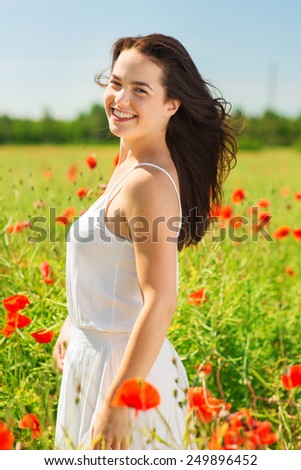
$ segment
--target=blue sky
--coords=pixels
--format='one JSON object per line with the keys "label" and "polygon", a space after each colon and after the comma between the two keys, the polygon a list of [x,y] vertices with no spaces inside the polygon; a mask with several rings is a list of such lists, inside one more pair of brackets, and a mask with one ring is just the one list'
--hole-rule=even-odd
{"label": "blue sky", "polygon": [[269,106],[289,116],[301,115],[301,35],[300,30],[301,4],[299,0],[178,0],[50,0],[0,0],[0,114],[38,118],[47,110],[57,118],[71,118],[81,111],[88,111],[92,104],[102,102],[103,92],[93,81],[94,74],[110,65],[110,46],[118,37],[158,32],[174,36],[181,41],[188,50],[204,78],[220,88],[222,94],[235,108],[239,107],[249,114],[259,114]]}

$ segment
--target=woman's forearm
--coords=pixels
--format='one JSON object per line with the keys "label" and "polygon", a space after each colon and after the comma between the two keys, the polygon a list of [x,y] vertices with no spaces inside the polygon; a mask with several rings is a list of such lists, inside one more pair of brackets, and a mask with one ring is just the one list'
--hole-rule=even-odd
{"label": "woman's forearm", "polygon": [[162,346],[170,325],[175,307],[165,303],[157,301],[143,307],[135,324],[127,345],[124,356],[109,390],[106,396],[106,401],[110,402],[114,396],[115,392],[122,382],[128,379],[137,377],[145,379],[154,363]]}

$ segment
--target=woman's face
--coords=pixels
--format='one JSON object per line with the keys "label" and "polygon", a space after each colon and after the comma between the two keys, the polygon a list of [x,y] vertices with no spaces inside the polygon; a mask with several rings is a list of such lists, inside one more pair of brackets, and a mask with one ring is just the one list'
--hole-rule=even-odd
{"label": "woman's face", "polygon": [[147,136],[152,138],[157,137],[161,134],[165,135],[166,129],[170,116],[176,112],[178,105],[175,100],[166,101],[164,88],[161,81],[162,72],[161,68],[148,58],[134,49],[129,49],[121,52],[114,66],[110,80],[105,92],[104,102],[111,132],[118,137],[131,140]]}

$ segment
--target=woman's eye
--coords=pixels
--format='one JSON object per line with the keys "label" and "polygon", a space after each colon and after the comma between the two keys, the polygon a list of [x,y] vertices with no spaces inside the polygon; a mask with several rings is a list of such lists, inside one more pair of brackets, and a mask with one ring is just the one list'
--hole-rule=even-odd
{"label": "woman's eye", "polygon": [[146,95],[146,91],[145,90],[140,88],[136,88],[135,91],[139,93],[145,93]]}
{"label": "woman's eye", "polygon": [[112,85],[120,87],[122,85],[120,83],[113,80],[111,80],[110,83]]}

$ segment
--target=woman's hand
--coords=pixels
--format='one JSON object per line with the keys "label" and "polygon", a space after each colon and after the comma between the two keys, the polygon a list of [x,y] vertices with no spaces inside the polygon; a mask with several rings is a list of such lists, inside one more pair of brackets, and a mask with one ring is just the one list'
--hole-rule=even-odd
{"label": "woman's hand", "polygon": [[92,426],[91,439],[91,450],[100,450],[104,448],[106,450],[124,450],[128,449],[128,440],[130,429],[130,416],[128,408],[112,407],[108,403],[104,403],[95,418]]}
{"label": "woman's hand", "polygon": [[62,327],[58,338],[54,348],[53,354],[56,364],[61,371],[63,370],[65,356],[67,347],[70,340],[70,327],[71,329],[69,317],[67,317],[64,322]]}

